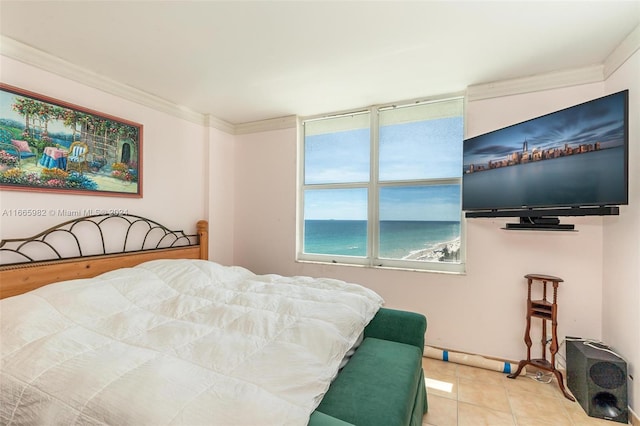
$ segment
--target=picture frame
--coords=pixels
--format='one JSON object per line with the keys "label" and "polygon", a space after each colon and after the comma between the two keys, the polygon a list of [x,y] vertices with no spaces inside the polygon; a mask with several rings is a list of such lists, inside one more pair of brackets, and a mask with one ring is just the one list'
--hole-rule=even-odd
{"label": "picture frame", "polygon": [[106,114],[6,84],[0,82],[0,189],[9,190],[142,198],[142,158],[143,125],[138,123]]}

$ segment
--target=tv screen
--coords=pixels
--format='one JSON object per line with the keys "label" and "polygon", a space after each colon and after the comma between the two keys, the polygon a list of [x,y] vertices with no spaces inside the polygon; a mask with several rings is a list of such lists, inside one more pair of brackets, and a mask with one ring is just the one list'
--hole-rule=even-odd
{"label": "tv screen", "polygon": [[589,206],[608,206],[628,204],[628,91],[623,91],[465,140],[463,146],[463,168],[462,207],[465,211],[576,207]]}

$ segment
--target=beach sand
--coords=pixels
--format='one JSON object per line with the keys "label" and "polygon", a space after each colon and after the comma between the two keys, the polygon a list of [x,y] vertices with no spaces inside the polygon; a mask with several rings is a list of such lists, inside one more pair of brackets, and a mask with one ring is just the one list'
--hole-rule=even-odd
{"label": "beach sand", "polygon": [[453,240],[437,244],[428,248],[414,251],[402,259],[408,260],[431,261],[433,262],[442,261],[460,260],[460,238],[458,238]]}

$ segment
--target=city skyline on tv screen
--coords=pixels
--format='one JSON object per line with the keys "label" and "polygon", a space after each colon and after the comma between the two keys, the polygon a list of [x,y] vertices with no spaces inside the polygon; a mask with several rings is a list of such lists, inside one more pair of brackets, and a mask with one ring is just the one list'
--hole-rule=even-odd
{"label": "city skyline on tv screen", "polygon": [[526,149],[531,155],[534,151],[545,152],[551,150],[564,150],[567,146],[573,150],[583,145],[592,145],[599,144],[600,150],[625,145],[626,91],[594,100],[475,137],[465,140],[463,159],[464,172],[468,172],[471,165],[488,167],[489,163],[502,161],[510,159],[514,153],[521,153]]}

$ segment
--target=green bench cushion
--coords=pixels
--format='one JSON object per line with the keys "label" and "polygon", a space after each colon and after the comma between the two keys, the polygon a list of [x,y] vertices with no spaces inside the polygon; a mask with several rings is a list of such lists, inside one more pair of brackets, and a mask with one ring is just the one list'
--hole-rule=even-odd
{"label": "green bench cushion", "polygon": [[355,426],[349,423],[348,423],[336,418],[320,412],[315,410],[310,417],[309,426]]}
{"label": "green bench cushion", "polygon": [[424,386],[423,372],[421,366],[422,352],[416,346],[368,337],[363,342],[335,380],[316,410],[320,412],[358,426],[390,426],[411,424],[416,401],[423,400],[424,396],[419,394]]}
{"label": "green bench cushion", "polygon": [[364,330],[364,337],[371,337],[399,342],[416,346],[422,353],[424,349],[424,338],[427,326],[427,321],[425,316],[417,313],[386,308],[381,308]]}

